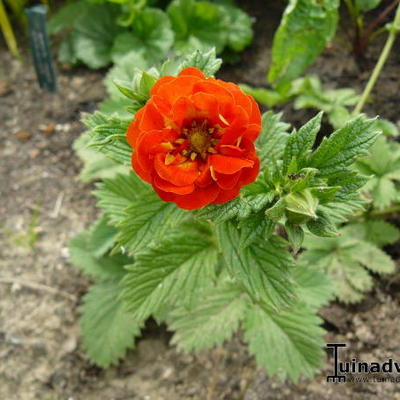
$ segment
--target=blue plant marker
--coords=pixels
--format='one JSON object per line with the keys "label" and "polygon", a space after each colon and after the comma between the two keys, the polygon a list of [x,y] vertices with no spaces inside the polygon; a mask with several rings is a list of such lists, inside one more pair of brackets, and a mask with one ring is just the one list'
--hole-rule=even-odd
{"label": "blue plant marker", "polygon": [[56,80],[52,58],[49,43],[46,22],[46,6],[39,4],[26,9],[25,11],[28,18],[28,25],[31,48],[37,77],[40,87],[54,92],[56,89]]}

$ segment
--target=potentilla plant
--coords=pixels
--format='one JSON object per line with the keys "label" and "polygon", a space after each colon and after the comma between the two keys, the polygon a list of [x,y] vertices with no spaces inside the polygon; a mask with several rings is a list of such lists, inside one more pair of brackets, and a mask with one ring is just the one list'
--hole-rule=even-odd
{"label": "potentilla plant", "polygon": [[116,363],[134,343],[147,319],[151,317],[175,333],[171,342],[186,352],[220,345],[238,330],[259,364],[272,374],[295,381],[302,375],[310,377],[319,369],[323,355],[323,330],[316,310],[330,299],[333,289],[323,270],[311,264],[296,265],[296,256],[306,232],[321,241],[337,236],[336,224],[364,207],[358,191],[368,179],[350,166],[361,156],[365,155],[377,137],[376,124],[362,116],[357,117],[316,145],[322,114],[318,115],[298,130],[287,134],[289,126],[269,110],[262,117],[256,102],[236,85],[213,78],[221,63],[212,51],[204,53],[197,52],[181,61],[176,60],[145,72],[137,70],[132,81],[116,83],[122,93],[130,99],[130,119],[98,113],[85,116],[89,145],[121,165],[122,170],[98,183],[96,193],[102,215],[94,225],[71,241],[71,259],[74,264],[95,280],[83,302],[81,324],[84,346],[91,360],[102,368]]}

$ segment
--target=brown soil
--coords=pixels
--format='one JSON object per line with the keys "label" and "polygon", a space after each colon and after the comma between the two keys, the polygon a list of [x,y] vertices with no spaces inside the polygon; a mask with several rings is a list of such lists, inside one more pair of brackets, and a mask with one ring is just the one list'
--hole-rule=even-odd
{"label": "brown soil", "polygon": [[[2,49],[0,71],[0,117],[2,122],[0,134],[0,256],[0,399],[11,400],[123,400],[162,400],[205,399],[209,400],[350,399],[400,399],[400,383],[349,383],[337,385],[324,382],[331,369],[331,359],[327,360],[321,373],[313,379],[304,379],[297,385],[283,383],[266,375],[247,354],[239,333],[222,348],[191,355],[179,354],[174,347],[168,347],[169,333],[150,322],[136,347],[118,367],[102,370],[92,366],[82,351],[77,322],[81,297],[90,282],[69,264],[67,245],[69,238],[91,223],[96,215],[95,202],[90,192],[94,186],[80,183],[77,177],[81,164],[71,150],[72,143],[83,129],[79,121],[80,111],[92,111],[105,94],[101,81],[104,73],[77,68],[70,71],[58,71],[59,91],[54,95],[37,89],[34,73],[28,55],[21,62],[13,60]],[[400,347],[398,342],[400,273],[377,281],[376,289],[357,307],[348,307],[335,303],[321,311],[327,330],[326,342],[346,342],[349,347],[346,356],[370,361],[391,358],[400,360]],[[242,6],[256,18],[257,41],[243,54],[241,64],[225,67],[221,74],[224,78],[260,86],[264,85],[272,35],[277,25],[282,7],[281,2],[268,2],[268,8],[260,2],[243,2]],[[349,86],[360,89],[368,76],[354,62],[341,42],[337,41],[321,56],[312,70],[320,75],[323,82],[332,87]],[[400,118],[398,114],[400,71],[400,51],[396,47],[374,93],[374,102],[366,108],[370,115],[379,114],[395,122]],[[313,111],[293,111],[289,105],[284,109],[291,122],[304,122]],[[373,46],[363,67],[368,72],[376,58],[380,43]],[[391,249],[393,256],[399,252],[394,245]],[[37,223],[31,223],[37,214]]]}

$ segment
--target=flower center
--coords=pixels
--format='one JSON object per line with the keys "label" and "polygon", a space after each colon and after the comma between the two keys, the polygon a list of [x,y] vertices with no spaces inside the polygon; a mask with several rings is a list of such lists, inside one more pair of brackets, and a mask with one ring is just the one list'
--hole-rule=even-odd
{"label": "flower center", "polygon": [[188,129],[187,136],[189,140],[190,148],[193,151],[203,156],[207,151],[210,146],[212,137],[207,126],[206,120],[200,124],[193,120],[192,127]]}

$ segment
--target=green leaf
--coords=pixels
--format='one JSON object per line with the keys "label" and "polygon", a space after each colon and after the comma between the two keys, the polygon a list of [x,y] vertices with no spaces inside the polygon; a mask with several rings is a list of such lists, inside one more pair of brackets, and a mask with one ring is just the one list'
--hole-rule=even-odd
{"label": "green leaf", "polygon": [[352,223],[349,228],[352,229],[353,234],[355,234],[362,239],[375,244],[378,246],[385,246],[394,243],[399,240],[400,236],[400,230],[396,227],[390,223],[380,219],[376,219],[374,220],[368,220],[357,223]]}
{"label": "green leaf", "polygon": [[252,21],[250,17],[243,11],[237,7],[228,5],[224,6],[221,5],[220,7],[222,11],[227,32],[227,46],[228,46],[235,51],[239,52],[241,51],[250,44],[253,38],[252,25]]}
{"label": "green leaf", "polygon": [[239,248],[243,249],[253,243],[257,238],[261,238],[268,239],[273,232],[275,228],[275,222],[268,218],[261,212],[252,215],[245,219],[241,220],[239,225],[240,227]]}
{"label": "green leaf", "polygon": [[114,44],[112,50],[112,58],[114,62],[117,62],[131,52],[142,56],[149,64],[153,64],[161,60],[166,56],[174,41],[174,36],[168,16],[162,11],[158,9],[146,8],[137,14],[134,19],[131,32],[122,33],[115,38]]}
{"label": "green leaf", "polygon": [[[200,218],[211,221],[218,224],[236,217],[242,219],[249,217],[252,212],[258,212],[270,202],[274,199],[274,194],[270,192],[264,192],[266,193],[250,194],[241,196],[231,201],[217,205],[210,205],[198,211],[197,214]],[[248,189],[251,185],[246,188]]]}
{"label": "green leaf", "polygon": [[186,351],[196,350],[200,350],[222,344],[225,340],[229,339],[238,328],[241,321],[244,318],[247,306],[245,295],[238,287],[229,282],[223,282],[214,287],[209,288],[198,298],[195,306],[191,309],[180,307],[171,314],[172,323],[168,328],[175,331],[171,342]]}
{"label": "green leaf", "polygon": [[355,0],[355,6],[358,11],[362,11],[364,12],[369,11],[377,7],[381,2],[381,0]]}
{"label": "green leaf", "polygon": [[224,26],[224,16],[219,6],[205,1],[185,0],[173,0],[168,7],[167,11],[170,18],[175,35],[175,51],[179,54],[186,54],[197,50],[206,51],[215,46],[217,55],[222,51],[227,42],[227,33]]}
{"label": "green leaf", "polygon": [[93,285],[85,296],[80,321],[81,330],[83,338],[83,345],[87,354],[94,363],[100,367],[105,368],[116,363],[125,355],[126,351],[134,346],[134,338],[139,335],[143,321],[134,320],[131,314],[125,311],[123,305],[119,299],[119,295],[121,290],[117,282],[112,281],[105,283]]}
{"label": "green leaf", "polygon": [[64,6],[54,15],[51,18],[47,26],[48,32],[50,35],[58,33],[64,29],[72,27],[75,23],[77,18],[85,12],[88,6],[88,4],[84,2],[77,2],[75,3],[71,3]]}
{"label": "green leaf", "polygon": [[223,254],[230,275],[244,286],[249,295],[256,301],[261,301],[276,309],[288,304],[293,300],[293,283],[290,276],[290,269],[293,265],[293,261],[290,254],[286,249],[287,243],[280,237],[273,235],[266,241],[260,238],[244,249],[240,249],[236,246],[240,239],[239,232],[232,222],[226,222],[216,226],[218,242]]}
{"label": "green leaf", "polygon": [[319,176],[324,177],[329,177],[339,173],[346,167],[354,163],[358,156],[364,155],[376,139],[379,131],[375,130],[374,124],[374,120],[367,119],[363,116],[359,116],[349,122],[342,128],[333,133],[329,138],[324,138],[321,144],[316,151],[312,154],[309,166],[320,170]]}
{"label": "green leaf", "polygon": [[292,94],[297,96],[295,101],[294,108],[297,109],[308,108],[310,107],[321,110],[327,113],[330,123],[337,129],[342,127],[350,118],[350,113],[346,107],[355,105],[358,101],[360,96],[352,89],[348,88],[332,89],[328,90],[323,88],[319,78],[316,76],[308,76],[306,77],[297,79],[293,84],[291,90]]}
{"label": "green leaf", "polygon": [[298,223],[298,218],[306,217],[305,221],[311,218],[316,219],[317,217],[316,212],[318,205],[318,199],[312,196],[311,192],[307,188],[304,191],[291,193],[285,197],[285,201],[286,209],[289,213],[288,214],[288,220],[294,223]]}
{"label": "green leaf", "polygon": [[127,273],[123,267],[133,261],[129,258],[120,254],[112,256],[106,255],[107,251],[113,246],[117,232],[115,228],[108,225],[104,217],[87,230],[82,232],[71,239],[69,246],[71,261],[73,265],[92,278],[99,281],[103,281],[111,279],[119,279]]}
{"label": "green leaf", "polygon": [[133,312],[136,318],[141,319],[147,318],[150,314],[155,312],[166,302],[184,304],[185,302],[191,304],[196,300],[196,290],[209,284],[215,273],[215,269],[218,259],[218,253],[207,227],[190,222],[171,232],[155,245],[146,248],[137,255],[136,263],[128,267],[129,272],[123,281],[125,288],[123,292],[123,297],[129,310]]}
{"label": "green leaf", "polygon": [[244,324],[245,332],[244,336],[249,348],[250,353],[254,355],[258,365],[264,366],[269,375],[276,375],[282,379],[288,377],[296,383],[300,375],[311,377],[318,371],[322,363],[324,341],[323,336],[324,332],[320,325],[322,321],[312,310],[304,306],[299,306],[277,313],[255,305],[248,311]]}
{"label": "green leaf", "polygon": [[392,259],[388,255],[378,248],[369,243],[361,242],[356,246],[353,258],[359,262],[370,270],[377,273],[393,273],[395,269],[395,265]]}
{"label": "green leaf", "polygon": [[162,201],[149,185],[148,185],[135,200],[131,200],[129,207],[125,211],[125,216],[118,225],[119,233],[117,237],[117,242],[126,249],[129,254],[133,255],[147,247],[150,244],[160,239],[174,227],[178,225],[188,214],[183,210],[177,207],[175,204]]}
{"label": "green leaf", "polygon": [[123,173],[129,171],[127,166],[119,164],[108,158],[104,155],[89,147],[90,139],[89,135],[84,133],[74,142],[73,147],[74,150],[78,156],[84,163],[83,168],[80,173],[80,178],[82,182],[89,182],[95,180],[114,177],[117,173]]}
{"label": "green leaf", "polygon": [[304,238],[304,233],[303,229],[299,226],[297,225],[293,225],[288,222],[285,225],[285,229],[288,236],[289,241],[294,251],[297,252],[301,248]]}
{"label": "green leaf", "polygon": [[99,151],[106,155],[117,163],[130,165],[132,153],[132,149],[127,142],[126,135],[130,120],[122,120],[117,117],[108,117],[98,111],[91,115],[84,115],[83,123],[90,129],[88,133],[91,138],[89,145]]}
{"label": "green leaf", "polygon": [[301,265],[293,270],[293,277],[298,284],[297,295],[299,299],[306,304],[316,310],[325,305],[334,297],[334,289],[331,281],[326,274],[320,268],[311,266],[303,266]]}
{"label": "green leaf", "polygon": [[215,74],[220,68],[222,64],[222,59],[216,57],[216,51],[214,47],[209,50],[203,52],[199,50],[197,50],[185,58],[179,66],[178,71],[179,72],[188,67],[195,67],[199,69],[207,76],[214,76]]}
{"label": "green leaf", "polygon": [[363,293],[372,288],[372,280],[366,269],[379,273],[389,273],[394,271],[394,264],[391,258],[373,244],[362,239],[365,233],[357,229],[357,226],[350,225],[340,230],[341,235],[340,237],[322,240],[318,238],[307,236],[304,242],[304,246],[307,250],[300,256],[299,265],[308,265],[325,269],[330,277],[335,286],[336,294],[341,301],[348,303],[353,303],[362,300]]}
{"label": "green leaf", "polygon": [[74,27],[70,37],[73,53],[77,59],[91,68],[96,69],[107,66],[111,61],[111,50],[114,42],[114,38],[123,30],[118,26],[115,20],[119,12],[119,8],[113,5],[107,4],[102,5],[87,5],[85,11],[76,18],[74,23]]}
{"label": "green leaf", "polygon": [[276,85],[289,82],[303,74],[306,69],[316,58],[335,34],[338,17],[338,12],[339,0],[333,0],[315,1],[311,0],[290,0],[282,18],[280,25],[275,34],[272,50],[272,64],[270,68],[268,76],[269,82]]}
{"label": "green leaf", "polygon": [[290,164],[295,161],[297,168],[293,171],[289,171],[290,173],[295,172],[303,167],[302,163],[307,154],[311,150],[321,126],[322,113],[320,113],[300,128],[300,130],[291,134],[287,140],[283,156],[283,166],[284,174],[288,169]]}
{"label": "green leaf", "polygon": [[282,113],[275,114],[271,111],[265,112],[262,117],[262,130],[258,139],[257,140],[256,145],[261,163],[263,167],[267,166],[272,167],[277,160],[281,158],[284,150],[284,147],[289,136],[287,131],[291,125],[281,121]]}
{"label": "green leaf", "polygon": [[117,225],[123,219],[126,217],[126,210],[132,203],[148,193],[148,185],[143,181],[132,171],[128,174],[119,174],[112,179],[105,179],[97,185],[97,189],[94,193],[99,200],[98,205],[113,225]]}
{"label": "green leaf", "polygon": [[312,233],[317,236],[322,237],[334,237],[338,236],[338,232],[336,227],[329,217],[329,215],[321,210],[317,212],[317,220],[307,221],[307,227],[310,231]]}

